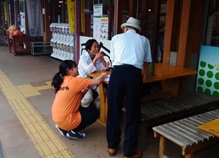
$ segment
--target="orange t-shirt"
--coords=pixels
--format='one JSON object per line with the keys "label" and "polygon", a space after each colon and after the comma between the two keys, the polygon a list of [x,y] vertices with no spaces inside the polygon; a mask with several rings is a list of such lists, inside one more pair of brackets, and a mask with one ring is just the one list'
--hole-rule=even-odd
{"label": "orange t-shirt", "polygon": [[57,92],[53,103],[52,110],[52,117],[54,122],[61,128],[65,130],[71,130],[75,128],[80,125],[81,119],[81,115],[79,111],[82,95],[81,91],[87,88],[91,81],[91,79],[78,77],[68,76],[64,76],[64,80],[59,91]]}

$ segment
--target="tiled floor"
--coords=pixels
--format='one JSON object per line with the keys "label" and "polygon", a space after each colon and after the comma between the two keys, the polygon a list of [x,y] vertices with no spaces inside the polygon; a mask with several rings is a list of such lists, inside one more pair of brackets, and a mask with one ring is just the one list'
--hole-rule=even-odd
{"label": "tiled floor", "polygon": [[[28,157],[35,158],[43,157],[48,158],[56,157],[95,158],[105,158],[109,157],[106,151],[105,127],[102,126],[97,122],[83,131],[88,135],[85,139],[76,141],[61,136],[55,128],[51,118],[51,107],[54,96],[54,91],[50,88],[51,79],[58,69],[60,61],[53,59],[48,56],[15,55],[10,53],[9,52],[7,47],[0,47],[0,126],[0,137],[2,152],[7,158],[24,158]],[[149,131],[148,140],[148,145],[143,157],[144,158],[158,158],[158,140],[153,137],[153,133]],[[215,145],[202,151],[195,153],[194,158],[219,158],[219,145]],[[169,142],[168,143],[168,147],[169,149],[167,153],[169,157],[178,158],[182,158],[180,148]],[[116,157],[115,158],[122,157],[122,143]]]}

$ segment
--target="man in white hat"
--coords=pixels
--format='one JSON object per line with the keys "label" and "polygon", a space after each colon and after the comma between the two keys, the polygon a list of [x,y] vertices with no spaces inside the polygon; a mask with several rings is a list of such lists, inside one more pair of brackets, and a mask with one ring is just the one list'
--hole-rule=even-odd
{"label": "man in white hat", "polygon": [[[142,151],[138,147],[138,131],[141,119],[141,90],[143,82],[142,81],[142,71],[145,66],[150,65],[145,63],[152,62],[150,45],[149,40],[145,37],[137,33],[141,31],[140,21],[132,17],[130,17],[127,22],[122,24],[121,27],[123,29],[124,33],[116,35],[112,38],[111,43],[111,48],[110,57],[113,63],[112,64],[113,68],[107,90],[108,102],[108,111],[106,129],[106,134],[108,146],[108,152],[110,156],[115,156],[121,139],[121,109],[125,99],[125,105],[126,109],[125,116],[125,124],[124,153],[124,158],[128,157],[137,158],[142,156]],[[145,71],[145,74],[149,74],[149,73]]]}

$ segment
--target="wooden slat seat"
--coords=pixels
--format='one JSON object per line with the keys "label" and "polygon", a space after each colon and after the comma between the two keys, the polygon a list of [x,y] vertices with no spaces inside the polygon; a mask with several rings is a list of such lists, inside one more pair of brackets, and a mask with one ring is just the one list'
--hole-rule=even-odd
{"label": "wooden slat seat", "polygon": [[212,135],[197,129],[198,126],[204,123],[208,122],[217,118],[219,118],[219,109],[218,109],[196,115],[165,124],[153,127],[155,137],[160,138],[159,158],[164,158],[166,145],[165,143],[167,139],[171,141],[176,144],[182,148],[182,155],[186,158],[192,158],[194,152],[195,152],[218,142],[219,142],[219,139]]}
{"label": "wooden slat seat", "polygon": [[195,93],[191,93],[170,98],[152,101],[150,102],[142,103],[141,109],[142,117],[142,122],[147,122],[147,123],[149,127],[157,124],[169,121],[172,121],[172,119],[178,119],[180,118],[189,116],[214,109],[218,107],[219,107],[219,97],[217,97],[205,94],[194,92]]}
{"label": "wooden slat seat", "polygon": [[214,109],[219,108],[219,97],[217,97],[203,93],[193,92],[194,93],[190,93],[169,98],[165,99],[161,99],[149,102],[142,103],[141,110],[142,120],[140,128],[139,139],[139,144],[141,149],[145,151],[146,145],[146,137],[147,129],[151,129],[152,127],[172,121],[179,119],[180,119],[201,113],[209,111]]}

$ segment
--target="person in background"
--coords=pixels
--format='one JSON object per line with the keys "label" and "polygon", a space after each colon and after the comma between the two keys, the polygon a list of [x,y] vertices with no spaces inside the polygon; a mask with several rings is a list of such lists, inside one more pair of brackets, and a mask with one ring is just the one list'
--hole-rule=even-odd
{"label": "person in background", "polygon": [[160,24],[159,29],[157,36],[158,41],[157,56],[156,58],[157,62],[162,62],[163,58],[162,60],[163,53],[164,43],[164,38],[165,28],[165,24]]}
{"label": "person in background", "polygon": [[108,152],[110,156],[115,156],[121,139],[121,125],[122,107],[124,102],[126,110],[125,115],[125,119],[124,148],[123,150],[124,154],[124,158],[130,157],[133,158],[138,158],[142,156],[142,151],[138,147],[138,132],[141,119],[141,92],[143,81],[142,71],[144,69],[145,77],[149,77],[149,64],[152,60],[151,56],[151,52],[149,40],[145,37],[138,34],[141,30],[140,21],[132,17],[130,17],[127,22],[122,24],[121,27],[123,29],[123,33],[114,36],[111,41],[111,50],[110,57],[113,63],[113,67],[107,91],[108,103],[108,110],[106,128],[106,135],[108,146]]}
{"label": "person in background", "polygon": [[106,73],[102,73],[99,77],[93,79],[78,77],[78,71],[77,66],[75,62],[71,60],[66,60],[61,63],[59,67],[59,71],[54,75],[51,85],[55,88],[55,98],[53,102],[52,109],[52,118],[56,125],[55,125],[61,135],[66,136],[73,139],[80,139],[85,137],[85,133],[81,133],[80,131],[89,126],[96,121],[99,115],[99,111],[94,108],[84,108],[80,106],[82,97],[86,93],[87,89],[93,86],[100,84],[104,80],[107,75]]}
{"label": "person in background", "polygon": [[[85,47],[86,52],[83,52],[85,53],[81,55],[78,66],[79,76],[83,77],[87,77],[86,73],[91,73],[100,70],[106,70],[107,66],[107,64],[105,60],[104,59],[104,55],[101,51],[100,53],[100,48],[98,42],[94,39],[90,39],[86,42]],[[89,107],[94,100],[95,107],[99,109],[100,105],[99,92],[99,88],[96,86],[94,86],[89,89],[81,101],[82,108],[83,107]]]}

